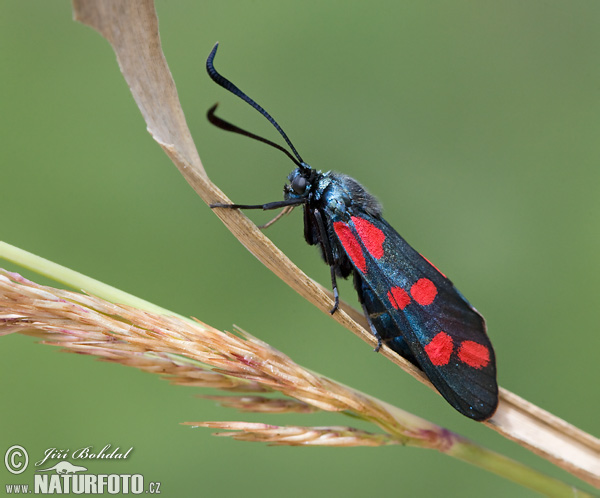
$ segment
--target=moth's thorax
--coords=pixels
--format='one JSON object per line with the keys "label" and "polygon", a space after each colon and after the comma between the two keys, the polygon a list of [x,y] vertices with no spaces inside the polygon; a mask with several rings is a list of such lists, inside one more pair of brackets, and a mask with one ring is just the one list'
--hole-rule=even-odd
{"label": "moth's thorax", "polygon": [[332,217],[342,216],[353,207],[357,207],[374,216],[379,216],[382,209],[378,200],[373,196],[359,183],[349,176],[330,171],[323,173],[304,164],[291,172],[288,177],[289,183],[284,186],[284,196],[285,200],[305,198],[308,206],[313,208],[326,210]]}
{"label": "moth's thorax", "polygon": [[346,175],[334,172],[328,172],[323,174],[318,184],[319,201],[323,207],[327,209],[330,213],[343,217],[349,211],[360,212],[364,212],[377,217],[381,214],[382,209],[378,200],[372,195],[358,182],[354,179]]}

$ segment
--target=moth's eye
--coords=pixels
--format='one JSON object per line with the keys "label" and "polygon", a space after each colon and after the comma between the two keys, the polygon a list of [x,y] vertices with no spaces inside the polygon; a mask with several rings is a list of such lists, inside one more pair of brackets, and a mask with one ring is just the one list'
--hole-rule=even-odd
{"label": "moth's eye", "polygon": [[307,179],[301,176],[298,176],[293,179],[291,186],[292,188],[296,194],[304,194],[307,188],[308,184],[308,183]]}

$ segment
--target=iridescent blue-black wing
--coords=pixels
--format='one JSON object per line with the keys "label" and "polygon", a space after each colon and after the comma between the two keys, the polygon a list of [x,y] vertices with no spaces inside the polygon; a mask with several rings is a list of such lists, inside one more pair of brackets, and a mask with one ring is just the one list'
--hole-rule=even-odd
{"label": "iridescent blue-black wing", "polygon": [[484,420],[492,416],[498,404],[498,392],[494,351],[486,333],[485,323],[482,317],[443,274],[413,248],[384,220],[359,210],[346,219],[329,219],[336,238],[355,268],[355,282],[360,299],[371,326],[384,343],[421,368],[445,399],[461,413],[475,420]]}

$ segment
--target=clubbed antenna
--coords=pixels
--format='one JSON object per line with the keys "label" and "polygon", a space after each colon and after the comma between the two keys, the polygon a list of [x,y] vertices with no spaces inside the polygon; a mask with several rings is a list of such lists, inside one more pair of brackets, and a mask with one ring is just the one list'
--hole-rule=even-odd
{"label": "clubbed antenna", "polygon": [[218,104],[214,104],[207,112],[207,118],[211,124],[224,130],[243,135],[271,146],[281,151],[298,166],[303,167],[303,163],[301,163],[287,150],[280,145],[269,140],[247,131],[215,115]]}
{"label": "clubbed antenna", "polygon": [[216,71],[213,64],[216,53],[218,47],[218,43],[216,43],[208,57],[206,64],[207,71],[212,80],[221,86],[246,102],[258,111],[274,126],[284,139],[300,163],[300,166],[306,165],[286,134],[280,126],[268,112],[231,82]]}

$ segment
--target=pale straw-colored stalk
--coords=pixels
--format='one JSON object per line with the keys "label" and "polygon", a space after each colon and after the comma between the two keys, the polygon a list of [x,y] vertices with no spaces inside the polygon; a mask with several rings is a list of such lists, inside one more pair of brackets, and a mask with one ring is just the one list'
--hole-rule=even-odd
{"label": "pale straw-colored stalk", "polygon": [[[342,413],[374,424],[374,433],[347,426],[279,426],[268,424],[241,422],[187,422],[188,425],[228,430],[216,434],[242,440],[281,445],[364,446],[401,445],[433,449],[476,465],[549,496],[590,496],[583,492],[474,443],[455,433],[300,366],[283,353],[245,332],[232,333],[220,331],[203,323],[163,312],[146,311],[157,307],[149,304],[141,309],[125,304],[116,304],[95,296],[40,285],[0,268],[0,334],[21,333],[38,337],[46,344],[61,346],[68,351],[96,356],[106,361],[115,362],[167,377],[176,384],[227,390],[229,395],[208,397],[226,406],[246,412],[273,413],[301,412],[308,414],[321,410]],[[19,262],[21,256],[28,267],[67,283],[71,274],[86,288],[94,288],[104,294],[119,296],[122,302],[145,303],[103,284],[0,242],[0,255]],[[274,393],[280,393],[287,398],[273,397]]]}

